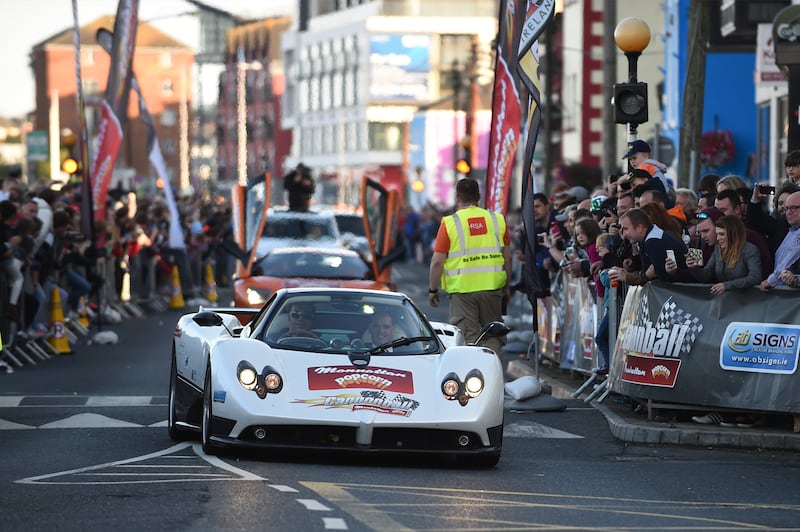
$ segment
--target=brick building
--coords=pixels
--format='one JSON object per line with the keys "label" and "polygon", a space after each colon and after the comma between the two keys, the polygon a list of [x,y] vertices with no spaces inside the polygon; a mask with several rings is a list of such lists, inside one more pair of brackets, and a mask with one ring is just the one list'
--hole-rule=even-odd
{"label": "brick building", "polygon": [[[191,85],[194,54],[191,48],[163,33],[151,25],[143,22],[138,26],[133,67],[148,108],[154,119],[162,152],[173,187],[188,181],[188,128],[191,121]],[[49,132],[51,100],[55,94],[58,99],[60,129],[67,128],[78,132],[78,120],[73,35],[72,29],[68,28],[34,46],[30,54],[30,64],[34,74],[36,93],[36,108],[34,114],[34,129]],[[99,18],[81,27],[81,72],[88,130],[91,139],[100,118],[100,109],[109,73],[110,57],[96,42],[96,33],[99,28],[114,29],[114,15]],[[139,185],[152,183],[155,173],[151,167],[146,149],[146,129],[139,116],[137,95],[132,90],[129,101],[128,120],[115,168],[115,175],[136,175]],[[123,186],[134,185],[123,180]]]}

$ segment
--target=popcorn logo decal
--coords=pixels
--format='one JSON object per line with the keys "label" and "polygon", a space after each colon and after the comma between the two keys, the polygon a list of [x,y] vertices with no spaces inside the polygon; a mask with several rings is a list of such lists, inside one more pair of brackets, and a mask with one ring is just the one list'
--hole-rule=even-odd
{"label": "popcorn logo decal", "polygon": [[644,291],[637,307],[631,311],[624,329],[617,340],[617,347],[623,354],[623,367],[621,380],[642,385],[673,388],[675,384],[681,363],[680,357],[688,355],[697,337],[703,329],[703,325],[699,318],[678,307],[671,296],[663,303],[655,320],[651,320],[648,293]]}
{"label": "popcorn logo decal", "polygon": [[668,367],[662,365],[656,365],[651,371],[651,375],[655,378],[661,378],[668,379],[671,373]]}
{"label": "popcorn logo decal", "polygon": [[308,390],[373,389],[391,391],[402,393],[414,393],[413,376],[410,372],[387,368],[376,367],[358,368],[351,366],[323,366],[308,368]]}

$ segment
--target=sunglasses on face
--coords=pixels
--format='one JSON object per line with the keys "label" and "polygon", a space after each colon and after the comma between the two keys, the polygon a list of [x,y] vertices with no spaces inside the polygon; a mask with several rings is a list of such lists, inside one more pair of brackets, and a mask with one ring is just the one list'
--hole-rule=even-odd
{"label": "sunglasses on face", "polygon": [[313,318],[313,314],[310,313],[293,311],[289,314],[292,319],[303,320],[309,320]]}

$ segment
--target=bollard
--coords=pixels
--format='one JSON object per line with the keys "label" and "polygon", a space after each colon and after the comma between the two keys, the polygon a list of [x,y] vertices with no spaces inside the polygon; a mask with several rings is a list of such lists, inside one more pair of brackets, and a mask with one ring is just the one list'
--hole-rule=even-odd
{"label": "bollard", "polygon": [[171,279],[171,285],[170,298],[168,308],[171,309],[183,309],[185,305],[183,297],[179,273],[177,265],[173,265]]}
{"label": "bollard", "polygon": [[205,275],[206,297],[208,301],[213,303],[217,302],[218,298],[214,276],[212,267],[211,263],[207,263],[205,269]]}
{"label": "bollard", "polygon": [[48,339],[49,344],[53,347],[56,354],[73,354],[67,338],[67,331],[64,319],[59,288],[55,287],[52,293],[50,315],[50,335]]}
{"label": "bollard", "polygon": [[88,331],[90,324],[88,316],[87,306],[85,297],[81,296],[78,303],[78,316],[76,321],[85,329]]}

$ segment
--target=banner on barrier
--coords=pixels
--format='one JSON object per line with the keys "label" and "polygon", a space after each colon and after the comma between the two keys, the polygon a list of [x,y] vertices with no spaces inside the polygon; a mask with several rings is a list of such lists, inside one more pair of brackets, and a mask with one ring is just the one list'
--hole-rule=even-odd
{"label": "banner on barrier", "polygon": [[800,412],[800,384],[795,377],[800,349],[800,301],[795,290],[777,289],[765,293],[755,289],[728,291],[709,299],[708,285],[651,282],[642,287],[631,287],[627,295],[618,330],[609,379],[611,389],[616,392],[640,398],[685,404],[784,412]]}

